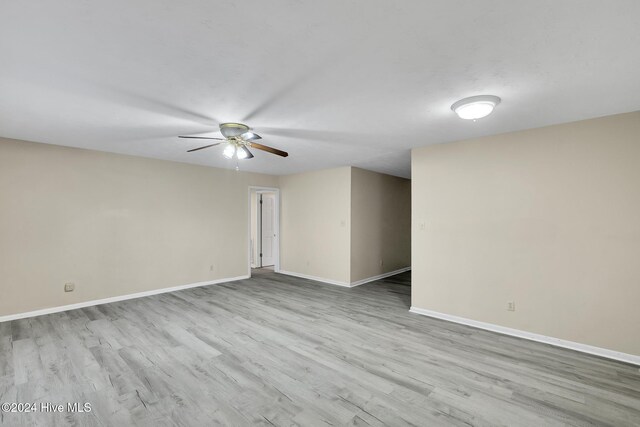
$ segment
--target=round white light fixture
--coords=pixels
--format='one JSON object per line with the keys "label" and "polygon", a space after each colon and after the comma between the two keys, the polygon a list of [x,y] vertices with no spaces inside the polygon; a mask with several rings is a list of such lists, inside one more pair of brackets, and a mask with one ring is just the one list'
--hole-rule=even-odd
{"label": "round white light fixture", "polygon": [[476,120],[485,117],[491,113],[495,107],[499,104],[501,100],[499,97],[491,95],[480,95],[463,99],[456,102],[450,107],[460,118],[468,120]]}

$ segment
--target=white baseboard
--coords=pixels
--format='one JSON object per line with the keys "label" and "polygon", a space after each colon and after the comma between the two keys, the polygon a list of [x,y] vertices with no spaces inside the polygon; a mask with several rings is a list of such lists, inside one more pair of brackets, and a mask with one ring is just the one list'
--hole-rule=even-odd
{"label": "white baseboard", "polygon": [[602,357],[616,360],[636,365],[640,365],[640,356],[625,353],[566,340],[547,336],[484,322],[442,313],[412,306],[410,312],[452,322],[503,334],[526,339],[569,349]]}
{"label": "white baseboard", "polygon": [[389,272],[363,279],[357,281],[351,282],[350,286],[353,287],[357,286],[374,281],[378,280],[395,275],[406,272],[411,270],[411,267],[405,267],[400,269]]}
{"label": "white baseboard", "polygon": [[61,312],[81,308],[132,299],[182,290],[191,288],[230,282],[249,278],[248,274],[236,277],[219,279],[166,288],[157,289],[153,290],[130,294],[111,297],[97,300],[93,300],[72,304],[42,309],[33,311],[1,316],[0,317],[0,322],[3,322],[20,319]]}
{"label": "white baseboard", "polygon": [[333,280],[320,277],[282,270],[278,271],[279,273],[292,276],[316,281],[339,286],[346,287],[353,287],[398,274],[411,270],[411,267],[406,267],[401,269],[371,277],[350,283],[346,282]]}
{"label": "white baseboard", "polygon": [[329,284],[345,287],[351,287],[350,283],[339,281],[313,276],[300,273],[292,272],[283,270],[279,270],[279,273],[291,276],[312,280]]}

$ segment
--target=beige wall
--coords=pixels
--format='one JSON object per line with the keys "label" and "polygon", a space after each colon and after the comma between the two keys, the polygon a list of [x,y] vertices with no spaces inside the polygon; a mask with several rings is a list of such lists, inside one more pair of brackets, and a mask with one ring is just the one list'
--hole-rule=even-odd
{"label": "beige wall", "polygon": [[[222,278],[247,275],[248,185],[277,186],[277,177],[224,170],[171,162],[48,145],[0,139],[0,315],[4,315]],[[65,282],[75,282],[76,292],[63,293]]]}
{"label": "beige wall", "polygon": [[[640,309],[640,156],[640,112],[631,113],[454,143],[426,147],[412,150],[413,229],[412,264],[413,270],[412,305],[417,307],[628,353],[640,356]],[[507,301],[516,301],[516,312],[506,311]]]}
{"label": "beige wall", "polygon": [[[20,141],[0,139],[0,316],[212,280],[247,275],[248,186],[281,187],[281,270],[347,283],[408,266],[408,248],[397,232],[405,229],[408,219],[396,210],[402,204],[408,204],[409,190],[407,180],[348,167],[280,177],[239,172],[143,158]],[[77,289],[69,294],[62,291],[66,282],[73,282]],[[352,233],[353,221],[358,223]]]}
{"label": "beige wall", "polygon": [[346,283],[350,281],[350,193],[351,171],[350,167],[332,169],[284,176],[279,177],[281,193],[281,260],[280,270]]}
{"label": "beige wall", "polygon": [[369,171],[353,167],[351,181],[351,283],[410,266],[411,256],[411,180]]}
{"label": "beige wall", "polygon": [[411,235],[410,208],[410,180],[350,167],[296,174],[280,177],[281,199],[281,270],[347,284],[410,266],[410,239]]}

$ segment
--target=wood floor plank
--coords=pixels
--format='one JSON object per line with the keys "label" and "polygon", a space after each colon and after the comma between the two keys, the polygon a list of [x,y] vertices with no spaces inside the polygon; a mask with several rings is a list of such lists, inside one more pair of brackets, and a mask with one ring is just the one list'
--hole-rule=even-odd
{"label": "wood floor plank", "polygon": [[359,426],[406,425],[459,426],[583,426],[587,425],[640,426],[640,373],[638,367],[410,313],[410,272],[352,288],[342,288],[256,269],[251,279],[102,305],[0,324],[0,401],[7,402],[91,402],[91,413],[0,413],[0,425],[159,426],[249,425],[280,426],[354,425]]}

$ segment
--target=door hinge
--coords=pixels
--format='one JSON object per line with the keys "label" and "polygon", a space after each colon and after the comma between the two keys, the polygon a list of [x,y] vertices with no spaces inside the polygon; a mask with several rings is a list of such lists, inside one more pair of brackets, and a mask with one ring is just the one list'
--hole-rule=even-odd
{"label": "door hinge", "polygon": [[263,255],[264,254],[260,253],[259,256],[262,257]]}

